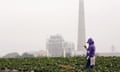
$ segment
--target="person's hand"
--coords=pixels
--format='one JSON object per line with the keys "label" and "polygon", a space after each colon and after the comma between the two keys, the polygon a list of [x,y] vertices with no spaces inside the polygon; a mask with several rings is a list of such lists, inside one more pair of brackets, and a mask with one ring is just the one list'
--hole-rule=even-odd
{"label": "person's hand", "polygon": [[84,48],[87,49],[87,47],[88,46],[84,45]]}

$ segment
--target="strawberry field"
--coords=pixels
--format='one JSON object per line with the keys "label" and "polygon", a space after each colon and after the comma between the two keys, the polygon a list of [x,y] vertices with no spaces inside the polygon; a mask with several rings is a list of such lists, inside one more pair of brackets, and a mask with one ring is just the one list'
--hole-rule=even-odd
{"label": "strawberry field", "polygon": [[16,70],[16,72],[33,72],[31,71],[36,72],[84,72],[88,71],[91,72],[89,71],[94,72],[120,72],[120,57],[96,57],[96,65],[95,69],[91,70],[87,70],[85,69],[86,59],[85,57],[67,57],[65,58],[61,57],[57,57],[55,58],[7,58],[9,59],[4,58],[6,59],[2,58],[0,60],[0,70],[1,70],[0,72],[3,70],[7,70],[5,69],[12,70]]}

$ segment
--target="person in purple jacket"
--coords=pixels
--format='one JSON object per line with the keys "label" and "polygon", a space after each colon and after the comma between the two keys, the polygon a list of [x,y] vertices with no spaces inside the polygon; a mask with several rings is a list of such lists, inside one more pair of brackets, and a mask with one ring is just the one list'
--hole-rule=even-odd
{"label": "person in purple jacket", "polygon": [[84,47],[86,48],[87,52],[86,56],[87,58],[86,68],[89,69],[90,68],[94,68],[95,64],[95,47],[94,42],[92,38],[89,38],[87,42],[89,46],[88,45],[88,49],[85,45]]}

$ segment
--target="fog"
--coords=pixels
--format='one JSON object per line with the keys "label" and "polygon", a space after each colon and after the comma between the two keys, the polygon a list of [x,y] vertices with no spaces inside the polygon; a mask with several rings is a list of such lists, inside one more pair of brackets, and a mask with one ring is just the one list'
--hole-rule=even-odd
{"label": "fog", "polygon": [[[13,52],[17,52],[22,53],[28,51],[36,51],[47,48],[46,47],[46,42],[48,38],[52,35],[61,34],[66,41],[74,42],[76,46],[77,42],[78,14],[79,0],[0,0],[0,56],[2,56],[7,53]],[[84,0],[85,12],[85,16],[86,34],[86,38],[87,40],[90,36],[91,37],[95,40],[96,50],[98,52],[111,52],[111,47],[114,46],[115,50],[115,52],[120,51],[119,46],[120,48],[120,31],[119,33],[120,27],[120,7],[120,1],[118,0]]]}

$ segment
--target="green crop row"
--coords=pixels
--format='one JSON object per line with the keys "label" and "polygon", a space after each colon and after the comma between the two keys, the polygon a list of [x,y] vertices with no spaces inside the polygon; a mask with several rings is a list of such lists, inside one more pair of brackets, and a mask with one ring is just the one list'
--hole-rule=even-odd
{"label": "green crop row", "polygon": [[[27,71],[34,70],[36,72],[84,72],[88,71],[91,72],[89,71],[94,72],[120,72],[120,57],[96,57],[96,65],[95,69],[91,70],[87,70],[85,69],[86,59],[85,57],[70,57],[62,58],[64,57],[49,58],[45,57],[43,58],[1,58],[0,61],[0,69],[8,68],[9,69],[25,70]],[[65,68],[60,66],[60,65],[69,66],[69,67],[73,67],[74,69]]]}

